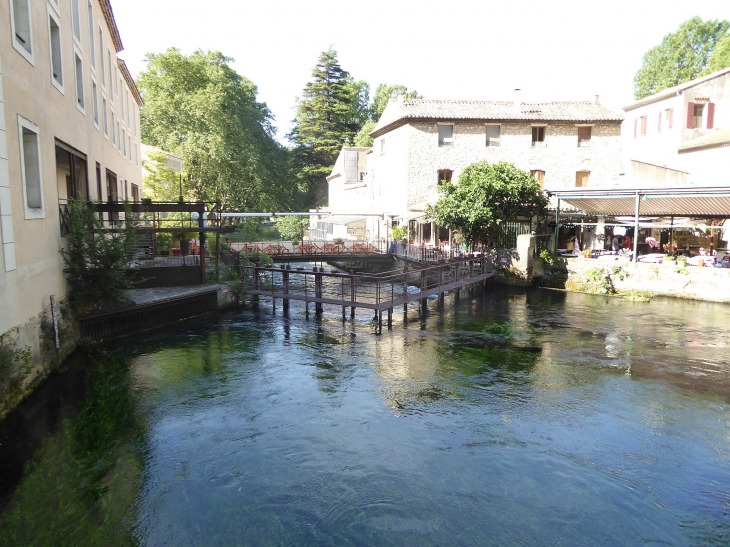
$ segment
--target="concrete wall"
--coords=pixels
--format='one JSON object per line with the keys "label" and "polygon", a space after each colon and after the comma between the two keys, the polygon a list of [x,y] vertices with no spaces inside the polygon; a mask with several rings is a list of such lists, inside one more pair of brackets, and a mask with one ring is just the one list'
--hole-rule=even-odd
{"label": "concrete wall", "polygon": [[[59,2],[58,8],[51,2],[30,1],[32,55],[19,51],[11,26],[10,1],[0,1],[0,209],[2,215],[3,251],[0,255],[0,337],[20,348],[29,347],[33,350],[34,366],[43,366],[43,356],[38,347],[40,317],[49,315],[50,294],[63,301],[68,291],[62,271],[59,201],[67,198],[65,180],[57,181],[55,146],[58,140],[87,157],[89,199],[106,199],[105,169],[117,173],[120,196],[131,195],[130,184],[142,185],[139,138],[139,109],[119,70],[114,46],[98,1],[92,1],[92,19],[95,57],[93,69],[90,54],[87,1],[79,0],[80,40],[73,37],[71,6],[69,2]],[[29,209],[24,195],[21,161],[20,123],[28,123],[37,128],[42,202],[42,207]],[[52,74],[49,17],[57,21],[60,29],[60,52],[63,86],[55,84]],[[75,53],[82,60],[80,73],[84,95],[85,109],[78,108],[76,94]],[[125,154],[111,140],[111,112],[120,134],[125,131]],[[99,24],[103,34],[104,72],[103,80],[99,56]],[[98,125],[94,123],[92,82],[96,82],[98,117]],[[103,130],[102,97],[107,101],[107,137]],[[101,166],[102,194],[97,193],[96,162]],[[109,77],[110,59],[113,88]]]}
{"label": "concrete wall", "polygon": [[[633,186],[664,185],[664,181],[636,173],[634,177],[628,172],[630,161],[634,160],[688,173],[687,183],[697,185],[727,185],[730,181],[726,167],[730,159],[730,147],[694,151],[680,154],[678,150],[681,143],[730,127],[730,72],[694,85],[677,94],[639,106],[629,105],[622,126],[622,151],[624,167],[627,171],[627,183]],[[707,108],[704,115],[703,128],[687,128],[688,102],[708,100],[714,104],[714,128],[707,128]],[[645,116],[647,120],[646,134],[642,135],[639,123],[635,134],[634,128],[637,120]],[[667,109],[672,109],[672,128],[667,125],[666,114]],[[661,125],[658,119],[662,116]]]}

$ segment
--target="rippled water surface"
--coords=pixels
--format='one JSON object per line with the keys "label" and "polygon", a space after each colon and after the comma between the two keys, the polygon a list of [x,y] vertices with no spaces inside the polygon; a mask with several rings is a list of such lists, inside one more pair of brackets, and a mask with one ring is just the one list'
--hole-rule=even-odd
{"label": "rippled water surface", "polygon": [[[83,374],[84,393],[77,403],[53,403],[52,382],[4,424],[0,457],[7,467],[10,453],[34,455],[7,491],[0,529],[0,542],[12,545],[447,545],[730,545],[730,306],[667,300],[638,303],[581,294],[497,288],[482,296],[430,303],[425,319],[412,309],[379,335],[366,312],[343,324],[336,310],[315,321],[293,306],[288,319],[267,308],[223,313],[210,322],[127,341],[105,354],[80,357],[66,375]],[[18,438],[32,430],[36,442]]]}

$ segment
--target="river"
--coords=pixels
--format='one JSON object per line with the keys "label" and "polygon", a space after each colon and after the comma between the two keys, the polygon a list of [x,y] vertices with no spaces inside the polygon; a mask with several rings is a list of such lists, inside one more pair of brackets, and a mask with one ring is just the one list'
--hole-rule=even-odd
{"label": "river", "polygon": [[0,426],[0,545],[140,545],[144,546],[317,545],[730,545],[730,305],[663,299],[640,303],[593,295],[498,287],[457,301],[450,296],[441,310],[433,300],[422,318],[414,307],[380,335],[367,312],[343,324],[339,307],[309,320],[294,303],[288,318],[262,302],[260,310],[232,311],[155,334],[130,338],[111,347],[78,352],[64,372],[55,375]]}

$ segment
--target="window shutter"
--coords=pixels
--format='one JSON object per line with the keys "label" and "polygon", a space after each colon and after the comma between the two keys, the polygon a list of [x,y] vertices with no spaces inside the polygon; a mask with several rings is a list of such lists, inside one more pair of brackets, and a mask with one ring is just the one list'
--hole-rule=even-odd
{"label": "window shutter", "polygon": [[634,128],[634,138],[638,137],[637,136],[638,118],[635,119]]}
{"label": "window shutter", "polygon": [[646,135],[647,127],[647,118],[648,117],[644,116],[642,118],[641,128],[641,132],[642,136],[645,136]]}
{"label": "window shutter", "polygon": [[693,102],[688,102],[687,107],[687,113],[686,128],[691,129],[695,128],[694,127],[694,107],[695,103]]}
{"label": "window shutter", "polygon": [[714,124],[714,103],[708,103],[707,106],[707,127],[708,129],[712,129]]}
{"label": "window shutter", "polygon": [[671,130],[673,125],[673,108],[670,108],[668,112],[669,113],[668,120],[668,129]]}
{"label": "window shutter", "polygon": [[660,133],[661,131],[662,112],[662,111],[659,111],[658,120],[658,124],[657,129]]}

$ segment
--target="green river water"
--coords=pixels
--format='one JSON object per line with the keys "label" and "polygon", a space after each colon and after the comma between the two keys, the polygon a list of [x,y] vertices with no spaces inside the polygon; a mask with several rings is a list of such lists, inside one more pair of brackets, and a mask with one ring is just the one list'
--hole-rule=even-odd
{"label": "green river water", "polygon": [[640,304],[601,296],[499,287],[455,301],[451,295],[442,310],[434,300],[423,318],[414,308],[379,335],[368,312],[342,323],[339,308],[308,320],[294,304],[287,318],[267,307],[235,311],[77,354],[64,372],[55,375],[0,426],[0,545],[31,546],[438,545],[657,545],[730,545],[730,306],[665,299]]}

